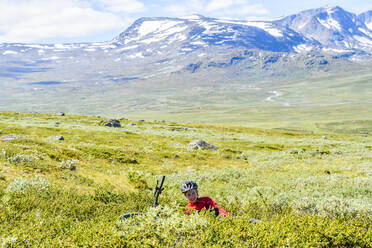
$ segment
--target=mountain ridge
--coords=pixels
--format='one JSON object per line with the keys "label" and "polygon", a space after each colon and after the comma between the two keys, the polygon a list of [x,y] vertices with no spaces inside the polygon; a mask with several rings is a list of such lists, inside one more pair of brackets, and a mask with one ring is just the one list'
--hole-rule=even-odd
{"label": "mountain ridge", "polygon": [[[111,41],[91,43],[51,44],[32,44],[10,43],[0,44],[0,85],[3,89],[0,93],[0,104],[6,110],[24,110],[36,106],[41,109],[51,108],[49,103],[39,103],[48,100],[56,104],[71,104],[77,100],[84,110],[76,113],[85,113],[88,99],[97,107],[97,99],[110,109],[125,103],[128,109],[139,110],[140,106],[153,104],[157,110],[175,99],[168,99],[176,90],[180,96],[177,101],[183,98],[182,104],[187,105],[196,100],[191,92],[201,95],[208,91],[207,97],[224,101],[227,96],[226,91],[233,91],[229,84],[252,95],[251,85],[270,82],[278,84],[290,83],[296,81],[339,75],[369,72],[372,61],[372,37],[364,22],[368,23],[369,11],[359,17],[338,7],[309,10],[279,20],[267,21],[250,21],[224,20],[196,15],[186,18],[140,18],[124,31]],[[260,97],[252,99],[265,101],[275,90],[275,84],[267,88],[260,86]],[[316,40],[316,35],[326,34],[323,40]],[[300,29],[301,25],[311,22],[305,29]],[[116,99],[117,103],[112,103],[106,99]],[[189,92],[184,90],[195,88]]]}
{"label": "mountain ridge", "polygon": [[[336,48],[340,48],[350,50],[355,49],[363,51],[371,52],[372,42],[372,32],[367,25],[369,20],[369,11],[358,15],[348,12],[337,6],[333,7],[328,7],[306,10],[294,15],[288,16],[278,20],[270,21],[248,21],[228,20],[206,17],[198,15],[188,19],[159,17],[151,18],[141,18],[137,20],[126,30],[113,40],[122,45],[134,42],[127,37],[141,38],[136,31],[147,30],[145,36],[151,34],[155,35],[161,33],[162,22],[166,25],[170,25],[170,29],[177,25],[181,31],[189,31],[188,41],[193,41],[197,36],[199,42],[209,45],[226,44],[245,47],[250,49],[254,48],[277,52],[301,52],[301,46],[308,46],[307,50]],[[152,36],[152,40],[145,39],[141,41],[148,44],[163,39],[158,35],[157,39]],[[153,25],[158,22],[160,29],[149,30],[151,21]],[[208,32],[212,32],[216,37],[208,37]],[[192,25],[191,31],[184,25]],[[232,31],[230,26],[234,26]],[[251,43],[246,41],[251,39]]]}

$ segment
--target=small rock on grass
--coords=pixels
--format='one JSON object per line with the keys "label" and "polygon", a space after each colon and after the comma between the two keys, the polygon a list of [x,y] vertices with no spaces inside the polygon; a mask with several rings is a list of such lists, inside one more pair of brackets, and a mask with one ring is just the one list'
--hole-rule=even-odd
{"label": "small rock on grass", "polygon": [[47,139],[54,140],[64,140],[64,137],[61,135],[57,135],[59,136],[52,136]]}
{"label": "small rock on grass", "polygon": [[115,119],[111,119],[107,120],[104,120],[103,122],[103,126],[112,127],[121,127],[120,121]]}
{"label": "small rock on grass", "polygon": [[0,139],[3,141],[9,141],[19,139],[23,139],[23,137],[19,136],[5,135],[7,136],[4,136]]}
{"label": "small rock on grass", "polygon": [[188,149],[191,150],[204,149],[215,150],[219,149],[216,146],[209,144],[206,142],[202,140],[197,140],[190,142],[188,146]]}

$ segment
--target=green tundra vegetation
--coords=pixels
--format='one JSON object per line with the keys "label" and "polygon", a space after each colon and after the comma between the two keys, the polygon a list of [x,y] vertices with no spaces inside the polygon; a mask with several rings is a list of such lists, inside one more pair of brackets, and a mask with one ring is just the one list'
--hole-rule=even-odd
{"label": "green tundra vegetation", "polygon": [[[372,247],[372,137],[368,132],[372,127],[371,120],[319,123],[313,131],[264,129],[212,124],[184,124],[159,121],[137,121],[121,119],[121,127],[115,128],[100,125],[103,118],[88,116],[59,116],[47,114],[0,112],[0,140],[7,136],[18,136],[16,140],[0,141],[0,247]],[[184,180],[194,180],[198,182],[200,195],[212,197],[218,204],[231,213],[231,216],[216,218],[208,213],[185,215],[183,211],[187,203],[179,188]],[[153,189],[162,174],[166,176],[165,189],[159,198],[160,206],[152,208]],[[217,146],[219,150],[188,150],[188,145],[191,141],[200,139]],[[123,220],[119,217],[128,212],[141,212],[146,214]],[[261,219],[260,223],[250,223],[249,218]],[[56,135],[62,135],[65,140],[56,140]]]}

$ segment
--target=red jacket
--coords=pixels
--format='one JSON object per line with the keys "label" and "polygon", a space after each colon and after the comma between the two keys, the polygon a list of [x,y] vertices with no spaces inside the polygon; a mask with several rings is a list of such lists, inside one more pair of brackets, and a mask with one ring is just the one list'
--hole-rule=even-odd
{"label": "red jacket", "polygon": [[210,208],[218,208],[219,210],[219,214],[222,215],[222,214],[226,215],[230,215],[230,213],[229,213],[216,204],[211,198],[207,197],[201,197],[197,199],[196,203],[188,202],[190,203],[186,206],[186,210],[185,213],[190,215],[192,210],[196,210],[198,211],[204,209],[208,210]]}

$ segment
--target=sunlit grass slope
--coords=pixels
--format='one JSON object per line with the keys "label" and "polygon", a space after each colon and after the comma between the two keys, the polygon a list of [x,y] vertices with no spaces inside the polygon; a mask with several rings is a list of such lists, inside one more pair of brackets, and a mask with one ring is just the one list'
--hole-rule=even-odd
{"label": "sunlit grass slope", "polygon": [[[104,127],[99,125],[103,118],[87,116],[63,116],[2,112],[0,116],[0,138],[9,135],[23,137],[19,139],[0,142],[0,245],[6,247],[116,247],[355,247],[372,247],[371,213],[372,209],[372,136],[365,130],[352,132],[361,126],[369,128],[370,122],[339,122],[322,124],[316,132],[261,129],[222,125],[207,125],[121,120],[121,128]],[[181,182],[192,179],[198,182],[201,195],[209,195],[220,205],[231,213],[232,217],[216,219],[208,215],[185,216],[182,211],[187,202],[179,190]],[[160,198],[161,207],[151,209],[152,189],[161,175],[166,175],[165,190]],[[187,149],[189,141],[201,139],[218,147],[218,151]],[[144,212],[148,214],[123,221],[119,220],[120,215],[127,212]],[[250,223],[249,218],[262,219],[261,223]],[[56,140],[50,137],[62,135],[65,140]]]}

